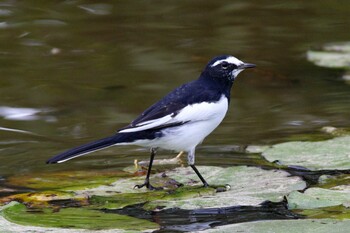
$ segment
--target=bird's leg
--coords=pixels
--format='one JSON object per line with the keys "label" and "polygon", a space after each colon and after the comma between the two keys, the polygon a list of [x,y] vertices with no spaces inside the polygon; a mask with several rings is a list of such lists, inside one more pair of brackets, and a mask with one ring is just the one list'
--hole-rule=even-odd
{"label": "bird's leg", "polygon": [[[204,187],[209,187],[209,184],[206,181],[200,173],[194,164],[195,162],[195,149],[193,149],[188,152],[188,162],[191,167],[195,172],[202,182]],[[210,186],[216,190],[216,192],[222,192],[226,191],[230,189],[230,186],[228,185],[223,186],[219,185],[220,186],[214,185],[212,186]]]}
{"label": "bird's leg", "polygon": [[202,176],[198,170],[195,166],[194,164],[195,162],[195,148],[194,148],[189,151],[188,152],[188,163],[195,172],[202,182],[204,186],[204,187],[208,187],[209,186],[208,184]]}
{"label": "bird's leg", "polygon": [[[227,191],[231,188],[230,185],[226,184],[227,185],[218,185],[218,186],[216,185],[210,186],[211,187],[215,189],[217,193],[218,192],[223,192]],[[210,187],[209,186],[209,185],[202,176],[199,172],[197,168],[196,168],[194,164],[193,164],[191,165],[190,165],[202,182],[204,187]]]}
{"label": "bird's leg", "polygon": [[145,180],[145,182],[143,184],[139,185],[135,185],[134,188],[138,188],[139,189],[145,186],[150,190],[160,190],[163,188],[159,187],[154,187],[150,184],[149,179],[153,162],[154,158],[156,154],[156,148],[151,148],[151,153],[149,165],[147,173]]}
{"label": "bird's leg", "polygon": [[205,187],[209,187],[209,185],[202,176],[198,170],[193,163],[191,166],[190,164],[191,167],[195,172],[202,182],[204,186]]}

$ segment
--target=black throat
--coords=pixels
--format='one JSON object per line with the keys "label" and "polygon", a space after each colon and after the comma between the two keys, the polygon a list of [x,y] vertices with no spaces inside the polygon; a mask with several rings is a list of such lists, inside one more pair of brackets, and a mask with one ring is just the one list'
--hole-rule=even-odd
{"label": "black throat", "polygon": [[217,90],[223,94],[227,97],[228,101],[230,101],[230,94],[233,83],[233,80],[230,80],[229,77],[220,77],[214,76],[208,72],[207,71],[203,71],[200,76],[198,81],[205,83],[210,89]]}

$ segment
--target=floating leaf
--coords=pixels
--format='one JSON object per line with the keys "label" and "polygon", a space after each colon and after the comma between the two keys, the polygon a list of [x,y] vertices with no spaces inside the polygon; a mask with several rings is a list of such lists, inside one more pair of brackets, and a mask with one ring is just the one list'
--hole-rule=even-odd
{"label": "floating leaf", "polygon": [[13,185],[31,188],[37,189],[66,190],[79,190],[87,188],[96,187],[100,185],[112,183],[113,182],[121,177],[130,177],[132,174],[124,172],[116,171],[118,172],[88,171],[62,171],[64,172],[41,173],[26,175],[18,175],[7,178],[7,183]]}
{"label": "floating leaf", "polygon": [[251,222],[235,224],[222,226],[211,229],[204,231],[207,233],[220,233],[245,232],[249,233],[274,232],[293,233],[297,232],[308,233],[330,233],[328,232],[337,233],[348,233],[350,228],[350,220],[346,220],[342,221],[330,219],[300,219],[298,220],[283,220],[263,221]]}
{"label": "floating leaf", "polygon": [[0,205],[8,203],[12,201],[18,201],[24,203],[28,206],[39,208],[50,206],[82,206],[88,204],[88,197],[83,195],[77,195],[71,192],[51,191],[45,191],[41,192],[21,193],[0,198]]}
{"label": "floating leaf", "polygon": [[18,203],[12,203],[1,210],[1,215],[7,220],[22,225],[43,226],[48,227],[71,228],[79,228],[96,230],[105,229],[118,229],[138,232],[144,230],[158,228],[158,224],[144,220],[122,215],[101,212],[101,211],[84,208],[65,208],[58,211],[54,211],[48,208],[38,209],[27,209],[25,205]]}
{"label": "floating leaf", "polygon": [[312,62],[316,65],[329,68],[333,68],[350,69],[350,42],[341,42],[337,43],[332,43],[326,44],[323,46],[318,50],[311,50],[307,52],[307,59]]}
{"label": "floating leaf", "polygon": [[298,210],[297,213],[309,217],[307,218],[318,219],[330,218],[340,220],[349,220],[350,218],[350,208],[346,207],[342,206],[335,206],[318,208],[314,209]]}
{"label": "floating leaf", "polygon": [[277,161],[281,164],[286,165],[301,166],[313,170],[334,169],[341,170],[345,170],[350,169],[350,136],[345,136],[328,140],[316,142],[289,142],[277,144],[266,150],[262,154],[268,161],[273,162]]}
{"label": "floating leaf", "polygon": [[331,189],[315,188],[311,188],[307,189],[303,194],[297,191],[291,193],[287,196],[288,204],[289,209],[311,209],[323,207],[335,206],[342,205],[346,207],[350,207],[350,186],[344,185],[340,186],[336,186]]}
{"label": "floating leaf", "polygon": [[[199,170],[208,183],[215,186],[226,186],[227,184],[231,187],[229,191],[218,193],[215,192],[215,188],[203,188],[197,176],[190,167],[183,167],[174,169],[162,175],[158,174],[151,176],[151,183],[155,186],[165,186],[165,190],[156,192],[145,189],[133,189],[134,186],[143,182],[145,177],[136,177],[125,179],[120,179],[109,185],[104,185],[94,188],[74,192],[90,196],[112,196],[116,198],[120,195],[125,195],[125,203],[128,203],[128,197],[134,196],[133,200],[134,204],[139,203],[148,202],[145,208],[152,209],[158,206],[166,206],[167,209],[173,207],[187,209],[193,209],[215,207],[223,207],[237,205],[258,205],[266,200],[275,201],[281,201],[285,195],[295,190],[303,190],[306,186],[305,182],[299,177],[292,176],[287,172],[280,170],[266,170],[254,167],[239,166],[226,168],[210,166],[198,166]],[[181,182],[184,186],[180,188],[173,187],[175,182]],[[124,205],[118,202],[117,206]],[[137,196],[146,198],[135,198]],[[153,193],[153,197],[148,193]]]}
{"label": "floating leaf", "polygon": [[[231,188],[225,192],[215,193],[206,191],[202,188],[192,189],[192,195],[188,196],[188,191],[182,194],[178,194],[176,198],[170,197],[165,200],[157,200],[149,203],[148,208],[159,206],[164,206],[167,208],[175,207],[185,209],[192,209],[216,207],[224,207],[238,205],[258,205],[266,200],[278,202],[282,200],[283,196],[294,190],[301,190],[305,188],[307,184],[298,177],[291,177],[289,173],[279,170],[264,170],[260,168],[241,166],[225,168],[206,166],[199,166],[198,169],[206,179],[208,183],[217,186],[224,186],[228,184]],[[190,168],[178,168],[166,174],[187,186],[192,185],[198,178]],[[201,187],[202,183],[195,183],[197,187]]]}

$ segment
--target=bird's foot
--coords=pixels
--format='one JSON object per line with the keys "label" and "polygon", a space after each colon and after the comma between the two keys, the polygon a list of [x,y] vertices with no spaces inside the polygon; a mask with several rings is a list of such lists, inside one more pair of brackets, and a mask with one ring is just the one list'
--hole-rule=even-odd
{"label": "bird's foot", "polygon": [[145,187],[150,190],[163,190],[163,188],[161,187],[155,187],[151,185],[149,181],[145,181],[143,184],[139,185],[135,185],[134,188],[135,190],[136,188],[139,189]]}

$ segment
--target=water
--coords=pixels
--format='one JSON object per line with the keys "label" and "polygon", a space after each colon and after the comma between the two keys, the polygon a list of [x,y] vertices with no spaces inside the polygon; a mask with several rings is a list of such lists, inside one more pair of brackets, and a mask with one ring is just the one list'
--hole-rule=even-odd
{"label": "water", "polygon": [[[233,88],[230,109],[224,121],[218,129],[206,139],[203,146],[198,150],[197,163],[209,165],[260,164],[254,156],[248,158],[239,152],[219,153],[217,157],[213,151],[251,144],[269,144],[287,140],[292,136],[316,132],[323,126],[348,126],[350,87],[338,78],[342,72],[317,67],[307,61],[305,54],[309,48],[328,42],[349,40],[348,26],[350,22],[349,1],[279,1],[275,0],[263,1],[180,1],[105,1],[100,2],[67,0],[63,1],[0,1],[0,178],[14,175],[75,169],[121,169],[133,163],[133,159],[148,159],[148,150],[132,147],[121,147],[107,150],[57,166],[46,165],[45,160],[64,150],[83,143],[113,134],[117,129],[126,125],[151,104],[182,83],[195,79],[210,58],[220,54],[232,54],[246,62],[258,64],[258,68],[242,73]],[[171,157],[175,153],[163,152],[160,157]]]}
{"label": "water", "polygon": [[131,207],[115,210],[105,210],[104,212],[131,216],[134,217],[144,219],[158,223],[160,225],[160,229],[154,232],[160,233],[161,232],[191,232],[204,230],[223,225],[253,221],[286,219],[300,219],[304,216],[293,213],[289,210],[288,210],[285,202],[274,203],[270,202],[265,202],[260,207],[244,206],[238,206],[222,208],[210,208],[194,210],[169,209],[161,211],[146,211],[138,206],[129,206]]}

